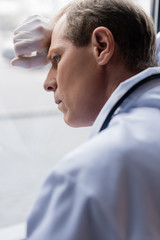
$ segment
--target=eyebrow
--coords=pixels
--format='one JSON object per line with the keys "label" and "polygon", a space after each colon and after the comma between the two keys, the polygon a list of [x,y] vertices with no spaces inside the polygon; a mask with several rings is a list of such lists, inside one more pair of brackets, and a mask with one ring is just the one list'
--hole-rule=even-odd
{"label": "eyebrow", "polygon": [[53,55],[58,54],[62,52],[63,47],[55,47],[57,48],[52,48],[48,55],[47,54],[47,59],[51,61],[52,61],[53,57],[50,55]]}

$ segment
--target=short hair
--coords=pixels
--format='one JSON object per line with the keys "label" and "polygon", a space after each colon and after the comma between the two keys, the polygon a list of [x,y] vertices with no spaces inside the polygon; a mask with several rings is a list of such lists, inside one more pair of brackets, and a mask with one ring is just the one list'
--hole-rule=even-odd
{"label": "short hair", "polygon": [[157,62],[155,53],[156,49],[156,36],[153,22],[151,18],[145,13],[141,7],[136,5],[130,0],[74,0],[69,3],[59,14],[59,19],[62,15],[66,14],[67,19],[67,23],[66,28],[64,35],[71,41],[74,46],[80,47],[88,45],[91,39],[92,34],[95,29],[100,26],[103,26],[109,29],[113,35],[114,39],[118,46],[121,55],[127,68],[131,71],[139,71],[144,69],[148,67],[152,67],[157,66]]}

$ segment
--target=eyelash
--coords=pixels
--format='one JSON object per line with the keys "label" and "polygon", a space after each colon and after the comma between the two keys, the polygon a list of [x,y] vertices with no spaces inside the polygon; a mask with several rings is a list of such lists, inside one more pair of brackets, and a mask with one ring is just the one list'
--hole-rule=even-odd
{"label": "eyelash", "polygon": [[[52,61],[55,67],[56,66],[57,66],[61,58],[61,56],[59,55],[55,56],[54,56],[52,60]],[[58,59],[57,60],[57,58],[58,58]]]}

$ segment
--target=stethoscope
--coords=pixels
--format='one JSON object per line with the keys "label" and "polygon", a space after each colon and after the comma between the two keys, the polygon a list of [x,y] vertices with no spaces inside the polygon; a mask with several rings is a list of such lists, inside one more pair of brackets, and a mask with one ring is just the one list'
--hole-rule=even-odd
{"label": "stethoscope", "polygon": [[124,101],[129,96],[138,89],[138,88],[147,83],[154,80],[160,79],[160,74],[155,74],[153,75],[152,75],[144,79],[137,83],[128,90],[118,101],[113,107],[110,111],[105,120],[99,132],[100,132],[107,128],[110,122],[113,115],[117,109]]}

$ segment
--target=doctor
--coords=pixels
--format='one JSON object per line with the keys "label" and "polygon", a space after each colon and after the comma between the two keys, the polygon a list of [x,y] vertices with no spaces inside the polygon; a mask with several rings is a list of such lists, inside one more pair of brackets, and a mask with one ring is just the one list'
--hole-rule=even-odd
{"label": "doctor", "polygon": [[[39,22],[32,17],[16,30],[14,40],[17,57],[12,61],[13,65],[28,67],[45,65],[50,61],[52,65],[44,85],[45,90],[54,92],[55,103],[64,115],[65,122],[72,127],[92,126],[91,134],[89,140],[69,154],[56,165],[46,180],[33,207],[27,222],[27,240],[150,240],[160,240],[160,190],[159,186],[160,180],[160,68],[158,68],[155,55],[156,43],[154,28],[152,21],[141,9],[128,0],[105,0],[101,1],[83,0],[70,2],[52,21],[53,30],[50,44],[51,29],[47,26],[39,27]],[[37,56],[30,56],[32,51],[37,51]]]}

